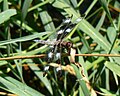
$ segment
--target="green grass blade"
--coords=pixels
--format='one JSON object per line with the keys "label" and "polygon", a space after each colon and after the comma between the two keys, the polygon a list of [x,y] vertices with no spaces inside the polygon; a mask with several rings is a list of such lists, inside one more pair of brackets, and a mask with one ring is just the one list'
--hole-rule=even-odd
{"label": "green grass blade", "polygon": [[108,16],[112,16],[111,15],[109,11],[108,4],[107,0],[99,0],[100,3],[108,15]]}
{"label": "green grass blade", "polygon": [[8,9],[8,0],[4,0],[3,7],[3,9],[4,11]]}
{"label": "green grass blade", "polygon": [[38,8],[48,3],[49,1],[50,0],[47,0],[43,1],[43,2],[36,5],[28,9],[28,13],[29,12]]}
{"label": "green grass blade", "polygon": [[2,1],[4,0],[0,0],[0,4]]}
{"label": "green grass blade", "polygon": [[100,3],[105,11],[110,21],[113,25],[116,30],[118,30],[117,26],[114,24],[116,23],[114,23],[109,10],[108,6],[110,1],[108,0],[109,1],[105,0],[99,0],[100,2]]}
{"label": "green grass blade", "polygon": [[29,8],[33,0],[25,0],[22,8],[22,21],[26,18],[28,11]]}
{"label": "green grass blade", "polygon": [[[90,25],[87,21],[83,20],[84,21],[80,22],[79,29],[80,29],[87,34],[96,42],[98,43],[96,44],[99,44],[106,52],[107,53],[108,53],[112,45],[98,32],[97,31],[97,30],[92,27],[91,24]],[[120,60],[119,57],[111,57],[119,64],[120,64]],[[116,54],[118,53],[118,50],[113,49],[111,53]]]}
{"label": "green grass blade", "polygon": [[114,64],[116,63],[108,62],[109,61],[105,62],[105,66],[114,73],[118,75],[120,78],[120,65]]}
{"label": "green grass blade", "polygon": [[0,13],[0,24],[10,19],[10,17],[14,16],[15,14],[16,16],[16,10],[14,9],[9,9],[5,11]]}
{"label": "green grass blade", "polygon": [[111,43],[113,43],[116,38],[117,33],[116,32],[115,28],[113,27],[108,27],[107,31],[107,35]]}
{"label": "green grass blade", "polygon": [[6,65],[8,62],[6,61],[0,61],[0,66]]}
{"label": "green grass blade", "polygon": [[92,4],[91,4],[85,13],[85,15],[88,15],[91,10],[97,2],[99,0],[93,0]]}
{"label": "green grass blade", "polygon": [[42,37],[42,36],[51,34],[51,32],[43,32],[39,33],[36,33],[32,35],[25,36],[18,38],[9,40],[1,41],[0,42],[0,46],[3,45],[12,43],[19,42],[27,41],[37,38]]}
{"label": "green grass blade", "polygon": [[[52,19],[48,13],[48,12],[39,8],[39,11],[43,11],[38,14],[40,15],[43,25],[44,25],[44,29],[47,31],[52,31],[56,29],[55,28],[55,27],[52,21]],[[48,38],[51,39],[55,38],[55,31],[54,31],[54,34],[53,34]]]}
{"label": "green grass blade", "polygon": [[[47,78],[48,77],[43,77],[43,73],[38,66],[29,66],[32,70],[33,72],[34,70],[35,75],[41,80],[50,93],[52,96],[53,94],[53,93],[51,85]],[[35,64],[31,61],[33,60],[27,59],[26,58],[26,62],[28,62],[28,64]]]}
{"label": "green grass blade", "polygon": [[29,87],[23,83],[20,82],[8,76],[2,75],[0,77],[0,88],[1,88],[8,91],[13,93],[19,96],[44,96],[44,95]]}
{"label": "green grass blade", "polygon": [[76,75],[77,78],[80,84],[79,87],[80,85],[85,96],[90,96],[90,93],[86,85],[84,80],[81,79],[83,78],[81,74],[80,75],[80,70],[78,70],[78,69],[73,63],[72,66],[74,68]]}
{"label": "green grass blade", "polygon": [[107,90],[103,88],[99,88],[103,93],[100,95],[107,96],[117,96],[117,95],[111,92],[110,92]]}
{"label": "green grass blade", "polygon": [[100,19],[96,27],[96,30],[99,31],[103,24],[106,16],[106,13],[104,11],[103,14]]}
{"label": "green grass blade", "polygon": [[[77,16],[80,14],[76,13],[76,12],[73,8],[64,1],[57,1],[52,4],[52,5],[57,8],[59,8],[66,11],[67,15],[68,13],[70,17],[72,14],[74,16],[78,15]],[[49,0],[51,1],[53,0]]]}
{"label": "green grass blade", "polygon": [[88,63],[89,64],[85,64],[87,65],[86,68],[88,70],[94,67],[95,65],[96,67],[98,63],[99,65],[99,63],[104,61],[106,59],[104,57],[100,57],[98,58],[90,64]]}

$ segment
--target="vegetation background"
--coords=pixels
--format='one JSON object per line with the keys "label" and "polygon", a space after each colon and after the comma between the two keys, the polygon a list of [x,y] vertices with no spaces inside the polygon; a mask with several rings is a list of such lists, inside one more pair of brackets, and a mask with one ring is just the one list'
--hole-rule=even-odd
{"label": "vegetation background", "polygon": [[[44,54],[48,50],[48,46],[39,44],[32,41],[37,38],[44,40],[47,40],[48,38],[52,40],[56,33],[56,28],[58,28],[61,23],[63,19],[72,15],[73,15],[72,21],[78,18],[84,14],[86,16],[73,31],[69,34],[65,40],[73,42],[78,54],[118,54],[119,56],[120,50],[120,0],[0,0],[0,57],[4,58],[16,56],[27,56],[39,54]],[[2,60],[0,62],[0,95],[31,96],[91,96],[120,96],[120,57],[108,57],[92,56],[86,57],[80,56],[75,59],[81,64],[84,70],[85,80],[81,74],[81,68],[77,68],[74,64],[70,64],[76,73],[73,75],[66,71],[63,71],[63,75],[58,79],[53,67],[53,72],[50,72],[47,77],[43,77],[43,67],[46,63],[44,58],[24,59]],[[63,66],[67,68],[64,64]],[[62,62],[65,64],[65,61]]]}

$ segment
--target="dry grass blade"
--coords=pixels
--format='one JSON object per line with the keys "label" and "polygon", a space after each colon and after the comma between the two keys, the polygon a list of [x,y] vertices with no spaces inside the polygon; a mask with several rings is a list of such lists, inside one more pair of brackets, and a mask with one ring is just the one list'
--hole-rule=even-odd
{"label": "dry grass blade", "polygon": [[[37,58],[42,58],[46,56],[46,54],[41,54],[39,55],[24,56],[16,56],[3,58],[0,58],[0,60],[9,60],[20,59],[24,59]],[[95,56],[108,57],[120,57],[120,54],[75,54],[75,56]],[[68,54],[63,54],[63,56],[68,56]]]}

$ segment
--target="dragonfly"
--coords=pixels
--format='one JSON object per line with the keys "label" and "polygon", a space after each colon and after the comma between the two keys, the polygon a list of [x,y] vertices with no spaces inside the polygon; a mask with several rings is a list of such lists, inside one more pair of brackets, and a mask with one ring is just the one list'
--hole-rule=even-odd
{"label": "dragonfly", "polygon": [[64,20],[63,21],[60,25],[59,30],[56,31],[57,35],[55,39],[54,40],[54,41],[37,40],[35,40],[33,41],[43,44],[49,45],[50,47],[50,49],[47,55],[47,63],[49,64],[44,67],[44,72],[43,76],[44,76],[48,73],[49,69],[50,68],[49,63],[51,63],[55,62],[60,65],[57,69],[56,67],[56,71],[61,74],[61,69],[62,71],[61,65],[62,61],[61,63],[62,57],[62,51],[63,47],[69,50],[68,52],[68,54],[70,50],[69,49],[74,46],[73,45],[71,42],[66,42],[62,40],[74,29],[74,27],[84,18],[82,17],[81,17],[75,20],[75,23],[71,23],[73,22],[71,21],[73,16],[73,15],[69,17]]}

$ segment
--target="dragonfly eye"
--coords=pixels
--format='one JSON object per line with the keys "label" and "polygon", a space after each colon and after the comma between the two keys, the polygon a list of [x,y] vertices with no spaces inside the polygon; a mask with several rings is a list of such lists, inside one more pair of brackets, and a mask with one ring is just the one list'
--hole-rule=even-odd
{"label": "dragonfly eye", "polygon": [[65,45],[69,48],[71,48],[73,45],[73,43],[69,42]]}

